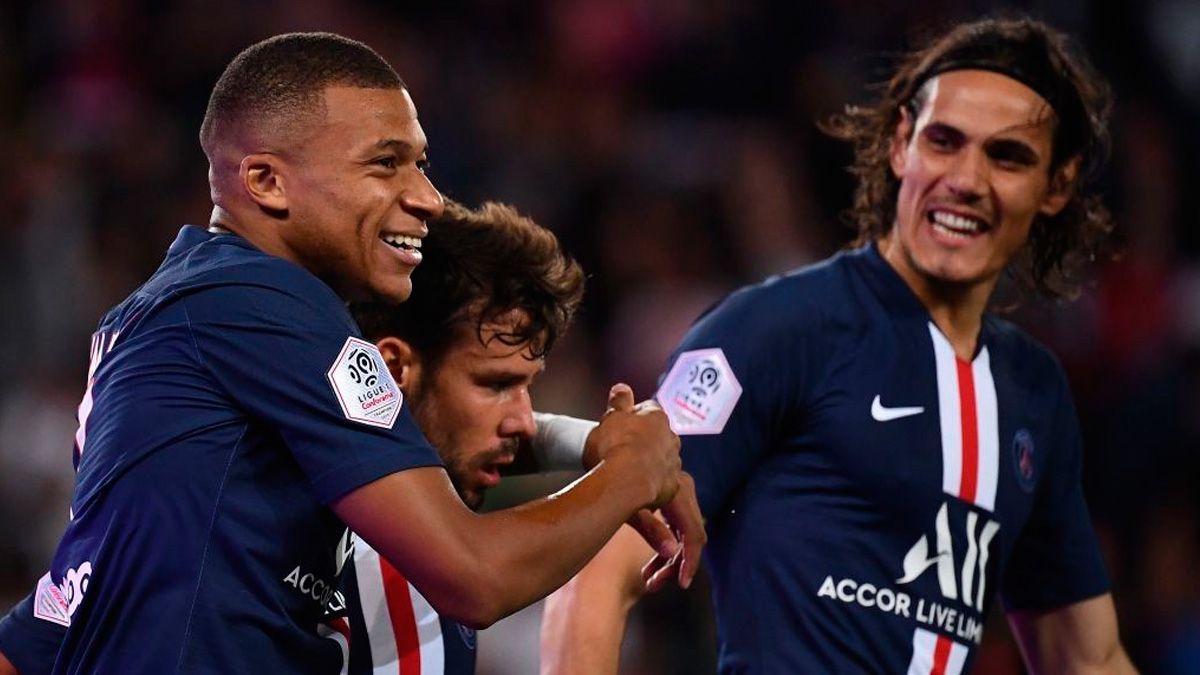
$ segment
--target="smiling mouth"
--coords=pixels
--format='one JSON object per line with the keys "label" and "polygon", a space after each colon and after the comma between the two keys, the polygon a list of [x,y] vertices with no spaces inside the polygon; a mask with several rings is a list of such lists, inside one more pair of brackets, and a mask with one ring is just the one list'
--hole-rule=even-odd
{"label": "smiling mouth", "polygon": [[930,210],[927,215],[928,220],[937,232],[953,238],[968,239],[986,232],[991,229],[987,223],[980,219],[939,210]]}
{"label": "smiling mouth", "polygon": [[381,234],[380,239],[390,246],[394,248],[410,252],[419,251],[421,247],[422,242],[419,237],[395,234]]}

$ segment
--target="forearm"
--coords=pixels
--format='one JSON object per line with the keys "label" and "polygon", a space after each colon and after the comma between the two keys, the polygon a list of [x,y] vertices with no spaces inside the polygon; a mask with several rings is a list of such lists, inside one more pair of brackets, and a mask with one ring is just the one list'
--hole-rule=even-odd
{"label": "forearm", "polygon": [[486,514],[471,513],[457,498],[442,470],[415,469],[388,476],[337,501],[333,507],[345,522],[401,571],[442,615],[474,627],[483,627],[549,594],[577,572],[632,513],[654,499],[649,481],[640,480],[634,466],[619,467],[608,459],[562,492],[515,508]]}
{"label": "forearm", "polygon": [[1058,609],[1041,612],[1018,611],[1010,613],[1009,620],[1029,671],[1035,674],[1102,675],[1121,675],[1137,672],[1120,642],[1116,614],[1111,595],[1106,594]]}
{"label": "forearm", "polygon": [[629,612],[643,593],[644,583],[640,567],[654,553],[631,527],[622,527],[596,556],[573,579],[547,599],[544,609],[541,634],[541,675],[615,675],[619,670],[620,651]]}

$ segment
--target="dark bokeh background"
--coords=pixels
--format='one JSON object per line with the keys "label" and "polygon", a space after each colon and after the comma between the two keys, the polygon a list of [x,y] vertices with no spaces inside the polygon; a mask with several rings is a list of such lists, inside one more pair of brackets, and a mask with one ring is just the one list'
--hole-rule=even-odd
{"label": "dark bokeh background", "polygon": [[[1029,11],[1076,35],[1117,91],[1114,161],[1104,181],[1127,250],[1120,261],[1101,264],[1083,297],[1069,305],[1026,303],[1015,318],[1059,353],[1071,376],[1087,440],[1086,489],[1111,569],[1127,646],[1147,673],[1200,673],[1200,226],[1195,190],[1200,173],[1200,6],[1196,0],[992,3],[956,2],[625,0],[393,2],[48,0],[0,7],[0,497],[0,612],[25,593],[46,565],[66,518],[74,415],[86,371],[88,335],[96,320],[155,267],[181,223],[207,220],[206,164],[195,139],[209,90],[225,63],[245,45],[279,31],[325,29],[363,39],[385,55],[409,83],[431,142],[432,177],[444,192],[467,203],[492,198],[513,202],[556,231],[591,273],[586,308],[577,326],[553,356],[537,396],[541,409],[594,415],[613,379],[627,380],[648,396],[668,351],[697,313],[736,285],[826,256],[850,238],[837,215],[849,203],[848,152],[816,131],[814,120],[866,95],[864,85],[885,77],[890,55],[946,21],[1004,8]],[[711,625],[703,594],[674,592],[643,605],[630,631],[624,666],[629,673],[694,673],[712,669]],[[485,641],[481,673],[529,673],[535,619],[505,628],[515,638]],[[989,628],[980,673],[1018,672],[1017,658],[1000,622]]]}

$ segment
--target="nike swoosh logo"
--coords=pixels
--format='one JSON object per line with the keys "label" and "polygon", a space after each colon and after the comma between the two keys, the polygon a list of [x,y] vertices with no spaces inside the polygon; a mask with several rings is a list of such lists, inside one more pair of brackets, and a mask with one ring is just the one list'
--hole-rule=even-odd
{"label": "nike swoosh logo", "polygon": [[897,407],[887,408],[882,405],[880,396],[878,394],[874,399],[871,406],[871,414],[874,420],[881,422],[886,422],[901,418],[920,414],[924,412],[924,407],[917,406],[907,407]]}

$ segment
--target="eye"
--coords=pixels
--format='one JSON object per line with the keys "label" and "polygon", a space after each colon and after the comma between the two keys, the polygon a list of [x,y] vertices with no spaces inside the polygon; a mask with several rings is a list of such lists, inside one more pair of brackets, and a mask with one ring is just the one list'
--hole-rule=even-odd
{"label": "eye", "polygon": [[390,170],[396,168],[397,164],[396,158],[390,155],[381,157],[375,160],[375,164],[376,164]]}
{"label": "eye", "polygon": [[430,162],[424,158],[420,158],[416,163],[416,167],[422,174],[426,174],[430,166]]}

